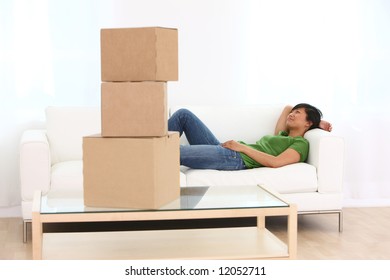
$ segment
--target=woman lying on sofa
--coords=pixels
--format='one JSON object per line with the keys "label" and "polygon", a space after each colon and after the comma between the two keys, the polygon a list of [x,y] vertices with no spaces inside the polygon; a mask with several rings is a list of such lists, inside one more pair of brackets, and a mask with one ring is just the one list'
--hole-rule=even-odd
{"label": "woman lying on sofa", "polygon": [[275,130],[275,135],[268,135],[263,137],[254,144],[247,144],[243,142],[231,140],[220,144],[220,142],[198,117],[186,109],[180,109],[173,114],[168,121],[168,131],[178,131],[180,135],[184,132],[190,145],[182,145],[180,148],[180,164],[195,169],[236,170],[240,170],[261,167],[278,167],[299,162],[304,162],[307,158],[309,150],[309,144],[303,135],[309,130],[315,128],[320,128],[330,132],[332,129],[331,123],[321,120],[322,114],[320,110],[313,106],[305,103],[302,103],[295,106],[286,106],[279,117]]}

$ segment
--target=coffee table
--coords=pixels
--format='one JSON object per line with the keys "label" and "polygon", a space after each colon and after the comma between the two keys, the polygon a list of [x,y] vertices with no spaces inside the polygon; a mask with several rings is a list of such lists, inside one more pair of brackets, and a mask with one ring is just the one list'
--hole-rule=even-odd
{"label": "coffee table", "polygon": [[[92,208],[84,206],[82,193],[63,193],[49,192],[46,196],[37,191],[34,196],[32,225],[33,259],[292,259],[296,258],[297,244],[297,207],[284,201],[278,195],[262,186],[253,186],[189,187],[182,187],[180,198],[157,210],[102,208]],[[47,223],[82,223],[87,222],[173,220],[194,219],[236,218],[239,217],[257,217],[257,227],[204,228],[164,230],[77,232],[61,232],[43,233],[43,225]],[[287,216],[287,243],[280,240],[265,227],[265,218],[269,216]]]}

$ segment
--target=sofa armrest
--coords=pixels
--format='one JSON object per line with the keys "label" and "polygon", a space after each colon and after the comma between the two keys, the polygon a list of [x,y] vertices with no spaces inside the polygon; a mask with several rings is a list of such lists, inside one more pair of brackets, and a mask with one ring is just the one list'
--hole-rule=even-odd
{"label": "sofa armrest", "polygon": [[335,136],[328,132],[318,129],[313,129],[306,133],[305,138],[310,142],[310,150],[307,162],[317,168],[318,184],[318,192],[323,193],[342,193],[344,165],[344,142],[343,138]]}
{"label": "sofa armrest", "polygon": [[50,187],[51,162],[49,141],[48,141],[45,130],[26,130],[22,135],[20,143],[20,178],[22,201],[32,201],[35,190],[40,190],[44,193],[48,191]]}

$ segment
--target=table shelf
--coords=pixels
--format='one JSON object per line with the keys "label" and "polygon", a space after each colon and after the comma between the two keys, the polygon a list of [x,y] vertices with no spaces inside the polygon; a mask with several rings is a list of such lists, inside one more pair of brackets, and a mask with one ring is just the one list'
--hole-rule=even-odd
{"label": "table shelf", "polygon": [[43,233],[43,259],[86,259],[90,260],[103,259],[184,259],[265,259],[289,259],[288,246],[266,229],[254,227],[240,227],[235,228],[194,229],[174,230],[132,231],[104,232]]}

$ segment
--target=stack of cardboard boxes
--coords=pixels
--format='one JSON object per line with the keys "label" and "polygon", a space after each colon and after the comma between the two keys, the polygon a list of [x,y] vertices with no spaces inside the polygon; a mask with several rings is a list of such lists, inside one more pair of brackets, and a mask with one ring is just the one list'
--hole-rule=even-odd
{"label": "stack of cardboard boxes", "polygon": [[153,27],[143,28],[101,29],[101,71],[102,75],[101,94],[101,135],[96,135],[84,137],[83,144],[84,202],[86,206],[97,207],[115,207],[124,208],[153,209],[158,208],[178,198],[180,194],[179,134],[175,132],[168,132],[167,123],[168,119],[167,104],[167,81],[178,81],[178,31],[174,29]]}

